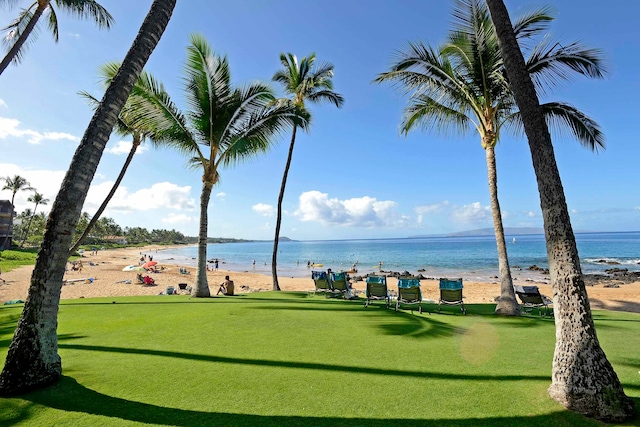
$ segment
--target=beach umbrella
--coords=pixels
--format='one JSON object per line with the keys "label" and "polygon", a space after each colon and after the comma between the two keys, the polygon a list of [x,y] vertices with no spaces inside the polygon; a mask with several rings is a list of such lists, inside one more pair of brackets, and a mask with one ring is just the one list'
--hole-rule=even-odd
{"label": "beach umbrella", "polygon": [[158,263],[155,261],[148,261],[141,266],[145,269],[146,269],[150,268],[156,265]]}
{"label": "beach umbrella", "polygon": [[128,272],[129,271],[144,271],[144,268],[141,267],[136,265],[130,265],[123,268],[122,271]]}

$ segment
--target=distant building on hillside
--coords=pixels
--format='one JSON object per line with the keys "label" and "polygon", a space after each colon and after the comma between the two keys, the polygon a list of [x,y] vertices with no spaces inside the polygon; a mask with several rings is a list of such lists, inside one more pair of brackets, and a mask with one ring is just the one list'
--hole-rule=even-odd
{"label": "distant building on hillside", "polygon": [[12,246],[13,230],[13,211],[11,202],[8,200],[0,200],[0,250],[8,249]]}

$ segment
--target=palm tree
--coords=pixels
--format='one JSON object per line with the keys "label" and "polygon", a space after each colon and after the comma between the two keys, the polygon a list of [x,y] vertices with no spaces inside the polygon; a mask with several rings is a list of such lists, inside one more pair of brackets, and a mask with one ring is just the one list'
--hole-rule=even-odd
{"label": "palm tree", "polygon": [[5,365],[0,376],[0,396],[13,395],[44,387],[57,381],[62,374],[62,363],[58,354],[57,327],[57,316],[62,282],[73,232],[78,221],[85,198],[110,134],[134,84],[163,34],[175,6],[176,0],[155,0],[120,68],[95,112],[75,153],[52,207],[34,269],[27,298],[5,361]]}
{"label": "palm tree", "polygon": [[[8,31],[5,41],[11,46],[8,52],[0,63],[0,75],[11,62],[18,63],[26,46],[25,43],[35,27],[38,21],[45,11],[49,14],[48,26],[56,42],[58,41],[58,24],[56,12],[52,5],[50,0],[35,0],[27,9],[23,9],[17,18],[8,26],[1,30]],[[55,0],[56,6],[80,18],[93,19],[100,28],[110,28],[114,21],[110,13],[94,0]],[[13,5],[18,0],[0,0],[0,4]]]}
{"label": "palm tree", "polygon": [[[307,100],[312,103],[321,102],[330,102],[340,108],[344,101],[342,96],[333,91],[333,65],[328,63],[314,68],[315,53],[303,58],[299,63],[295,55],[289,53],[280,55],[280,60],[284,68],[274,74],[273,80],[282,84],[287,94],[291,95],[293,103],[299,108],[306,109],[305,102]],[[294,125],[286,163],[278,199],[277,214],[272,262],[273,290],[279,291],[277,272],[277,255],[282,215],[282,204],[296,137],[297,126]]]}
{"label": "palm tree", "polygon": [[193,34],[187,52],[187,59],[185,67],[185,95],[190,109],[185,114],[178,110],[167,93],[160,90],[154,95],[136,97],[141,120],[151,132],[149,137],[166,144],[191,157],[189,161],[189,166],[202,170],[202,189],[200,199],[200,223],[199,227],[197,271],[192,297],[210,297],[206,273],[206,260],[208,217],[207,212],[212,189],[219,181],[221,168],[236,164],[270,148],[273,137],[291,124],[306,125],[305,112],[299,111],[290,101],[276,100],[271,89],[263,83],[254,83],[242,88],[232,88],[229,65],[227,59],[214,54],[205,39],[201,35]]}
{"label": "palm tree", "polygon": [[35,203],[33,213],[30,218],[20,247],[24,246],[24,245],[28,238],[31,225],[33,218],[36,213],[38,205],[47,205],[50,199],[46,199],[42,194],[35,191],[33,195],[28,198],[29,202]]}
{"label": "palm tree", "polygon": [[582,274],[578,252],[550,135],[532,80],[516,39],[517,32],[513,28],[506,8],[501,0],[487,0],[498,38],[507,74],[518,106],[521,112],[525,130],[528,140],[539,190],[553,291],[556,332],[556,342],[551,385],[549,391],[551,397],[569,409],[607,422],[620,423],[632,418],[634,414],[634,402],[626,396],[617,376],[599,344]]}
{"label": "palm tree", "polygon": [[[518,315],[520,310],[515,297],[508,259],[498,195],[495,148],[502,130],[522,131],[522,123],[505,73],[501,54],[492,22],[484,0],[458,0],[454,15],[456,26],[442,46],[436,49],[421,43],[412,43],[388,72],[379,75],[376,82],[391,81],[412,92],[401,126],[402,131],[406,133],[418,126],[440,130],[456,130],[461,132],[476,128],[486,155],[489,190],[498,253],[501,293],[496,309],[497,314]],[[599,51],[585,48],[578,43],[572,43],[565,46],[544,41],[532,49],[527,62],[527,68],[537,85],[538,91],[544,91],[569,78],[573,72],[592,77],[603,77],[604,70]],[[604,146],[604,137],[597,124],[570,104],[558,102],[550,102],[542,106],[548,121],[559,129],[568,128],[585,147],[594,150]],[[544,8],[525,15],[517,21],[514,29],[517,39],[524,41],[538,34],[545,34],[549,23],[553,20],[548,9]]]}
{"label": "palm tree", "polygon": [[[132,138],[132,146],[123,166],[118,176],[111,189],[96,212],[91,218],[83,232],[70,249],[70,253],[73,254],[91,231],[115,193],[124,177],[129,166],[139,146],[145,139],[148,133],[142,126],[142,124],[136,122],[133,117],[131,102],[128,100],[121,112],[116,125],[116,130],[119,135],[125,136],[130,135]],[[147,73],[143,71],[137,81],[131,93],[129,100],[141,93],[152,93],[158,89],[158,85]],[[115,76],[121,64],[112,62],[106,64],[101,67],[100,71],[102,83],[107,87]],[[79,93],[88,100],[91,104],[95,106],[99,105],[99,101],[88,93],[83,91]]]}
{"label": "palm tree", "polygon": [[[32,191],[34,190],[26,179],[18,175],[14,175],[13,177],[8,176],[3,178],[1,178],[5,183],[2,190],[8,190],[12,192],[11,205],[11,214],[12,222],[15,208],[14,204],[15,196],[18,191]],[[8,239],[11,233],[11,228],[9,228],[6,235],[1,248],[7,248]]]}

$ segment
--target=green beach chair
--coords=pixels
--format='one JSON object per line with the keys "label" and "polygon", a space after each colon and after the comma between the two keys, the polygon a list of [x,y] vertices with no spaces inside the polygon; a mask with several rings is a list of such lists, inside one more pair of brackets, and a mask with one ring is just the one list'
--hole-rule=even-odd
{"label": "green beach chair", "polygon": [[315,288],[313,295],[320,293],[324,293],[326,298],[333,294],[333,289],[330,282],[326,272],[322,271],[312,271],[312,278],[314,282]]}
{"label": "green beach chair", "polygon": [[388,290],[386,276],[368,276],[366,279],[366,299],[363,307],[368,307],[374,301],[385,301],[386,308],[389,308],[391,304],[390,297]]}
{"label": "green beach chair", "polygon": [[422,297],[419,278],[410,276],[408,277],[398,277],[398,296],[396,302],[395,311],[401,308],[402,305],[409,305],[413,313],[413,306],[417,305],[419,313],[422,314]]}
{"label": "green beach chair", "polygon": [[[553,316],[552,302],[540,294],[538,286],[516,286],[515,290],[518,297],[521,301],[521,307],[523,312],[528,313],[532,313],[533,309],[537,309],[540,316],[544,317],[548,315]],[[544,308],[544,314],[542,313]]]}
{"label": "green beach chair", "polygon": [[439,283],[440,297],[438,304],[438,312],[440,313],[442,304],[449,305],[460,305],[462,313],[466,316],[466,309],[464,305],[462,291],[463,287],[462,278],[452,279],[441,278]]}
{"label": "green beach chair", "polygon": [[350,285],[348,281],[348,276],[346,272],[331,272],[329,277],[331,286],[335,295],[339,295],[344,298],[348,298],[351,296],[351,292]]}

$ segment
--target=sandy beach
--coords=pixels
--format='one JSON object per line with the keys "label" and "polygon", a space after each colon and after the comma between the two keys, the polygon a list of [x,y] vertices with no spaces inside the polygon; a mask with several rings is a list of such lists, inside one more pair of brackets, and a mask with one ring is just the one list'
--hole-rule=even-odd
{"label": "sandy beach", "polygon": [[[168,286],[178,287],[179,282],[192,285],[195,278],[195,267],[185,267],[190,274],[180,274],[180,268],[185,266],[166,263],[158,264],[161,272],[149,274],[155,281],[156,286],[145,286],[136,284],[136,272],[126,272],[121,270],[126,266],[139,263],[141,252],[153,254],[156,246],[145,248],[129,248],[98,251],[97,255],[84,253],[82,271],[67,271],[64,277],[66,284],[62,287],[61,298],[65,299],[141,295],[156,295],[165,291]],[[627,283],[597,283],[592,286],[586,286],[592,308],[640,312],[640,282]],[[235,283],[236,293],[247,293],[271,290],[272,279],[269,275],[221,270],[208,272],[208,280],[211,293],[213,296],[224,279],[228,274]],[[1,277],[5,282],[0,281],[0,303],[12,300],[26,300],[33,266],[26,266],[7,272],[3,272]],[[483,303],[492,303],[500,293],[499,283],[464,282],[464,299],[466,304]],[[312,291],[315,283],[309,278],[278,277],[282,291]],[[421,286],[424,300],[438,300],[439,293],[437,280],[421,280]],[[551,296],[551,286],[545,283],[518,282],[514,284],[537,285],[543,295]],[[353,282],[354,289],[363,292],[365,287],[365,281]],[[390,277],[388,281],[391,290],[395,289],[396,279]]]}

